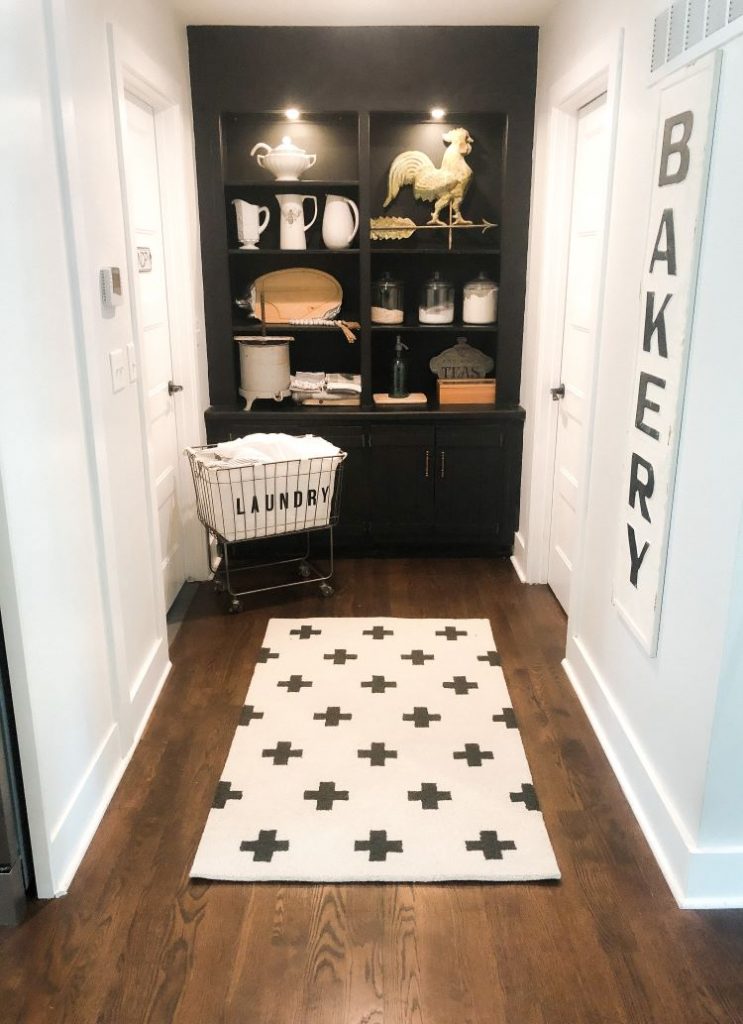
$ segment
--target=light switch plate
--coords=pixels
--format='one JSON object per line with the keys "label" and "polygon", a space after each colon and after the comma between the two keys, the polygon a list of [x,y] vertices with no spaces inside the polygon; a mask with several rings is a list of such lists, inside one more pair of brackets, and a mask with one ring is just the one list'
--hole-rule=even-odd
{"label": "light switch plate", "polygon": [[124,389],[128,383],[127,376],[127,364],[124,350],[120,348],[109,352],[112,387],[113,392],[115,393]]}
{"label": "light switch plate", "polygon": [[132,383],[136,382],[138,374],[138,368],[136,350],[133,342],[127,343],[127,354],[129,377],[129,382]]}

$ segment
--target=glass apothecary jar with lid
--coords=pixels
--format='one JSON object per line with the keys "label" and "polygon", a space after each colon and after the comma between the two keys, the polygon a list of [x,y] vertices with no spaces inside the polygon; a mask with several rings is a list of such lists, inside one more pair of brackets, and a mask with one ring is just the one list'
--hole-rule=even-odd
{"label": "glass apothecary jar with lid", "polygon": [[441,277],[439,271],[435,271],[429,279],[425,281],[421,289],[419,303],[419,323],[424,324],[451,324],[454,319],[454,285],[449,281]]}
{"label": "glass apothecary jar with lid", "polygon": [[389,272],[384,272],[378,280],[372,282],[371,294],[371,322],[377,324],[387,324],[391,325],[402,324],[404,320],[404,285]]}
{"label": "glass apothecary jar with lid", "polygon": [[465,284],[463,291],[463,322],[469,324],[488,324],[495,323],[497,315],[498,285],[488,277],[485,272],[481,272],[477,278]]}

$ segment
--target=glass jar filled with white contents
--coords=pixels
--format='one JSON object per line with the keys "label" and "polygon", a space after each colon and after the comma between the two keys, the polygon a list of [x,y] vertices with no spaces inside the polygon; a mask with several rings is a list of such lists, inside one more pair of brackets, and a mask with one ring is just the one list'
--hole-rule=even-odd
{"label": "glass jar filled with white contents", "polygon": [[419,309],[419,323],[424,324],[451,324],[454,319],[454,298],[455,290],[453,284],[441,277],[439,271],[435,271],[431,277],[423,284],[420,294]]}
{"label": "glass jar filled with white contents", "polygon": [[496,322],[497,312],[498,286],[495,282],[488,278],[485,272],[481,272],[477,278],[464,285],[463,294],[463,322],[469,324],[489,324]]}

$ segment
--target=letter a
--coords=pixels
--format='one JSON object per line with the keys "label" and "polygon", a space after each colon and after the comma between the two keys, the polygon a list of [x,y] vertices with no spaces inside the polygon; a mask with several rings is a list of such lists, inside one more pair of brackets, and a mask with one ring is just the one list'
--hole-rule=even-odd
{"label": "letter a", "polygon": [[[667,264],[667,274],[676,276],[676,262],[675,233],[673,209],[668,208],[663,211],[648,272],[653,273],[655,263],[664,260]],[[664,232],[666,245],[665,249],[659,248]]]}

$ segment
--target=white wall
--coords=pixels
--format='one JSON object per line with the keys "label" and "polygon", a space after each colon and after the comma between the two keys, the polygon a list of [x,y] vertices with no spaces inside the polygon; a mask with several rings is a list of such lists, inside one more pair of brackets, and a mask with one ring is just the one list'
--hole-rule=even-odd
{"label": "white wall", "polygon": [[[168,672],[169,664],[140,383],[113,394],[107,354],[134,339],[128,302],[111,317],[103,317],[98,300],[98,267],[115,264],[125,272],[124,293],[130,295],[107,23],[113,23],[123,51],[142,55],[142,64],[167,83],[182,117],[182,185],[188,254],[184,262],[189,285],[171,300],[191,308],[192,347],[201,344],[197,231],[185,30],[166,6],[131,0],[125,5],[109,0],[20,0],[9,5],[2,35],[5,86],[2,172],[14,174],[3,190],[3,334],[0,353],[0,600],[7,643],[39,893],[45,897],[65,890],[112,794]],[[203,394],[191,395],[192,406],[203,408]]]}
{"label": "white wall", "polygon": [[[719,102],[675,492],[658,657],[649,659],[636,643],[612,606],[611,593],[622,503],[622,468],[640,316],[640,280],[647,227],[658,96],[648,88],[653,15],[663,4],[632,0],[569,0],[557,8],[540,33],[533,210],[522,401],[527,411],[521,526],[524,565],[544,543],[544,523],[535,512],[542,438],[535,426],[550,396],[537,392],[545,326],[539,322],[538,300],[552,257],[544,225],[548,218],[552,169],[548,159],[553,87],[574,69],[600,62],[615,49],[624,30],[613,186],[585,525],[570,609],[566,666],[678,900],[690,904],[743,902],[743,816],[706,790],[727,777],[727,787],[743,787],[743,746],[728,744],[719,766],[725,729],[743,728],[743,708],[731,678],[741,679],[740,650],[730,638],[735,555],[743,502],[743,423],[738,395],[743,363],[738,325],[743,321],[743,291],[739,285],[741,221],[739,104],[743,89],[743,40],[739,37],[724,48]],[[724,718],[715,725],[718,690],[729,685],[731,695]]]}

